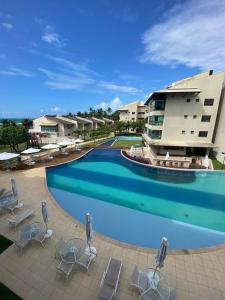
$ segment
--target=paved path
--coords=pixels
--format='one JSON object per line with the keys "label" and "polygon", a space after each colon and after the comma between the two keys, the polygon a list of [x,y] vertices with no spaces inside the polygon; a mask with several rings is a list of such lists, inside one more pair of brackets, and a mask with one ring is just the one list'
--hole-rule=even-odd
{"label": "paved path", "polygon": [[[46,199],[48,203],[50,215],[49,228],[54,229],[54,235],[46,244],[45,249],[38,245],[27,246],[22,255],[16,254],[12,246],[0,255],[0,281],[2,282],[24,299],[33,300],[39,299],[88,300],[97,299],[98,290],[102,274],[106,267],[109,257],[111,256],[122,260],[124,266],[121,277],[116,299],[119,300],[129,300],[138,299],[139,297],[136,291],[129,289],[129,285],[130,277],[136,264],[141,269],[152,266],[154,261],[155,254],[151,251],[145,251],[123,246],[99,235],[95,233],[94,240],[94,245],[98,251],[98,255],[95,262],[90,266],[90,276],[80,268],[76,269],[67,283],[56,276],[56,270],[57,262],[54,257],[54,251],[57,240],[62,236],[65,238],[80,237],[85,239],[85,232],[84,227],[65,213],[56,203],[48,192],[45,185],[45,170],[43,167],[24,171],[6,172],[0,172],[0,187],[8,189],[10,184],[10,178],[14,177],[17,181],[20,193],[20,200],[34,210],[35,216],[29,222],[42,221],[40,205],[42,200]],[[210,299],[214,300],[225,299],[225,247],[217,250],[206,251],[205,253],[189,254],[168,254],[163,272],[166,276],[170,286],[176,288],[176,299],[185,300],[206,300]],[[8,228],[7,218],[9,214],[0,216],[0,233],[11,239],[17,238],[18,230],[14,232]]]}

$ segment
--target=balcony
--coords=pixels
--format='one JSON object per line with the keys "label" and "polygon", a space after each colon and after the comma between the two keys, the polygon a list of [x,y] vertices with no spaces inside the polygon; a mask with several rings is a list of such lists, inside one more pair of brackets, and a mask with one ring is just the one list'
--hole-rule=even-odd
{"label": "balcony", "polygon": [[158,126],[162,126],[164,121],[164,117],[165,116],[161,115],[156,116],[158,115],[152,115],[154,116],[150,116],[149,119],[149,124],[151,125]]}
{"label": "balcony", "polygon": [[163,111],[165,110],[165,106],[166,100],[164,99],[156,99],[158,100],[153,100],[150,104],[150,112],[155,111]]}
{"label": "balcony", "polygon": [[152,139],[161,139],[162,135],[162,130],[149,130],[148,132],[148,136]]}

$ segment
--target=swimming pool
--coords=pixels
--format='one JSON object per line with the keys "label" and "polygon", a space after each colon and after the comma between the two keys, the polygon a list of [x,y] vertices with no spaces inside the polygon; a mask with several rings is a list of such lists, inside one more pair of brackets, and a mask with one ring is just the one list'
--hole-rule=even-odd
{"label": "swimming pool", "polygon": [[61,207],[78,220],[84,224],[84,214],[89,211],[93,216],[95,230],[107,236],[119,241],[143,247],[157,248],[162,236],[167,236],[170,242],[170,249],[198,248],[225,243],[225,175],[219,172],[187,171],[164,170],[138,165],[123,158],[118,150],[111,150],[95,149],[77,161],[55,167],[46,168],[47,182],[50,191]]}
{"label": "swimming pool", "polygon": [[130,141],[139,141],[143,140],[143,138],[139,136],[116,136],[115,139],[118,140],[124,140],[127,141],[125,140]]}

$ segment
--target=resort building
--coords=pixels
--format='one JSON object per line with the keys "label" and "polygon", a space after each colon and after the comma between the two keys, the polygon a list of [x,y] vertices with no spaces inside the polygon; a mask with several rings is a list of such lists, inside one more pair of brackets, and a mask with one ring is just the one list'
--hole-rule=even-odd
{"label": "resort building", "polygon": [[89,131],[98,129],[99,126],[104,125],[109,125],[114,123],[114,121],[106,118],[101,119],[95,118],[87,119],[89,118],[84,118],[76,116],[72,118],[62,117],[64,116],[49,115],[45,115],[33,120],[33,128],[28,131],[31,133],[41,133],[53,135],[59,137],[67,136],[71,136],[75,130],[84,130]]}
{"label": "resort building", "polygon": [[117,111],[119,111],[119,120],[122,121],[126,122],[130,121],[131,122],[133,121],[144,120],[146,117],[148,110],[147,111],[147,106],[142,103],[143,102],[135,101],[137,102],[133,102],[126,105]]}
{"label": "resort building", "polygon": [[187,156],[196,155],[204,156],[213,150],[220,161],[222,157],[221,154],[225,149],[225,106],[224,97],[225,75],[223,72],[214,74],[212,70],[177,82],[164,89],[154,92],[145,103],[148,107],[148,111],[146,127],[144,137],[147,143],[155,154],[160,155],[164,155],[168,152],[173,155],[183,155]]}

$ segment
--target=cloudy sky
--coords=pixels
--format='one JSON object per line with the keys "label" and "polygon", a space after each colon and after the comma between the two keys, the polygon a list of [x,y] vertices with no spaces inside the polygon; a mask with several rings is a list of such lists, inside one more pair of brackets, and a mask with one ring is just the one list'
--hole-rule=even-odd
{"label": "cloudy sky", "polygon": [[32,117],[51,113],[64,114],[70,112],[84,111],[91,107],[105,107],[110,106],[115,109],[126,103],[138,100],[144,101],[152,91],[165,87],[175,81],[209,69],[220,71],[225,70],[225,0],[190,0],[186,1],[158,0],[123,0],[75,0],[42,0],[38,1],[22,0],[0,0],[0,118],[15,117]]}

